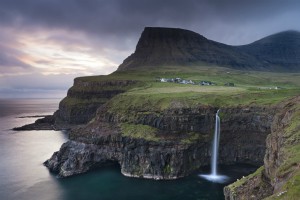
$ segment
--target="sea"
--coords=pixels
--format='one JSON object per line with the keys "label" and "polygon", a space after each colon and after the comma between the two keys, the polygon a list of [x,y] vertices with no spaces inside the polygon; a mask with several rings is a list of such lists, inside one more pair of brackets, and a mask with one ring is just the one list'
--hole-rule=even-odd
{"label": "sea", "polygon": [[67,178],[59,178],[54,174],[50,173],[47,168],[43,166],[43,162],[52,156],[53,152],[58,151],[60,147],[64,142],[68,141],[67,132],[61,131],[13,131],[12,128],[33,122],[37,119],[39,115],[47,115],[51,114],[58,109],[59,99],[0,99],[0,200],[220,200],[224,199],[223,192],[223,187],[239,178],[253,172],[256,168],[254,166],[244,165],[219,166],[220,174],[230,177],[226,183],[216,183],[205,180],[198,175],[202,174],[206,174],[210,172],[209,167],[205,167],[196,171],[187,177],[176,180],[161,181],[126,177],[121,174],[119,166],[115,165],[107,166],[79,175]]}

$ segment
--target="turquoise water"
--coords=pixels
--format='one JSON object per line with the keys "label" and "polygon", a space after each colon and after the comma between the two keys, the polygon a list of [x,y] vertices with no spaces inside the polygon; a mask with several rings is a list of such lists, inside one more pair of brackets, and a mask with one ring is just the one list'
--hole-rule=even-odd
{"label": "turquoise water", "polygon": [[[16,118],[21,116],[50,114],[57,109],[59,100],[57,99],[25,99],[21,100],[0,100],[0,200],[81,200],[85,199],[92,200],[116,200],[120,199],[131,200],[166,200],[170,199],[175,200],[186,200],[209,199],[213,200],[224,199],[223,194],[223,188],[226,184],[222,184],[209,182],[199,177],[199,174],[209,173],[209,168],[204,168],[185,178],[171,181],[158,181],[124,177],[120,172],[119,166],[115,165],[107,166],[82,175],[62,179],[56,178],[55,174],[51,174],[42,163],[52,155],[54,151],[59,150],[61,144],[68,140],[65,132],[57,131],[37,131],[17,132],[9,130],[14,127],[33,122],[36,118]],[[255,170],[254,167],[246,165],[235,165],[233,166],[221,166],[219,172],[230,177],[229,183]]]}

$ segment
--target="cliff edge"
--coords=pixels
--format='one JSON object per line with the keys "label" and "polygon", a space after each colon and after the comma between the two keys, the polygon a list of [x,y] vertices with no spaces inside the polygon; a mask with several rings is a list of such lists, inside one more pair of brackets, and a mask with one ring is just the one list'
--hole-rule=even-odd
{"label": "cliff edge", "polygon": [[224,192],[226,199],[234,200],[247,199],[285,199],[294,200],[299,199],[300,195],[300,127],[299,123],[300,119],[300,96],[299,96],[289,101],[281,103],[279,106],[279,111],[275,117],[271,129],[271,134],[267,136],[266,145],[267,148],[264,160],[264,165],[256,172],[224,188]]}

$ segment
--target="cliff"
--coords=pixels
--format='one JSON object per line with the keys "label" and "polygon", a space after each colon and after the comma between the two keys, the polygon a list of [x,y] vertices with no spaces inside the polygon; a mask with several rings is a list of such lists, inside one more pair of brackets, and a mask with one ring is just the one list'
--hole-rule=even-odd
{"label": "cliff", "polygon": [[236,182],[229,186],[225,187],[224,191],[226,199],[238,200],[239,199],[298,199],[300,195],[300,159],[299,155],[300,143],[300,128],[299,124],[300,116],[300,96],[298,96],[289,101],[284,102],[279,105],[279,110],[274,119],[271,128],[271,134],[267,136],[266,145],[267,147],[264,159],[264,165],[255,173]]}
{"label": "cliff", "polygon": [[[181,108],[172,108],[150,112],[141,112],[138,107],[127,107],[126,111],[113,112],[112,104],[105,104],[107,105],[98,110],[96,118],[84,127],[71,131],[70,136],[71,141],[64,144],[59,151],[54,154],[45,164],[48,168],[63,177],[85,172],[107,162],[115,162],[119,164],[122,172],[125,176],[159,179],[174,179],[186,176],[200,167],[206,165],[210,162],[211,152],[211,140],[213,133],[214,118],[217,108],[208,106]],[[267,107],[254,107],[245,108],[241,107],[224,108],[222,112],[227,114],[223,116],[222,125],[222,135],[220,143],[220,163],[224,164],[241,163],[246,163],[253,164],[258,166],[262,164],[265,151],[265,140],[267,135],[270,131],[270,126],[272,119],[272,109]]]}
{"label": "cliff", "polygon": [[48,116],[44,118],[36,120],[34,124],[28,124],[21,127],[12,128],[15,130],[57,130],[68,129],[85,124],[95,117],[96,112],[99,107],[109,101],[113,97],[119,94],[123,93],[132,88],[142,86],[144,83],[138,80],[127,79],[123,76],[115,78],[109,78],[105,76],[93,76],[89,77],[81,77],[75,78],[73,86],[68,90],[67,95],[59,104],[59,108],[52,116]]}
{"label": "cliff", "polygon": [[74,81],[74,85],[68,90],[67,97],[62,100],[59,105],[59,109],[55,115],[56,119],[56,124],[62,121],[69,124],[84,124],[91,120],[95,115],[97,108],[107,102],[108,100],[117,95],[124,92],[133,87],[137,87],[139,82],[135,80],[103,80],[99,79],[93,80],[93,77],[84,77],[80,78],[76,78]]}

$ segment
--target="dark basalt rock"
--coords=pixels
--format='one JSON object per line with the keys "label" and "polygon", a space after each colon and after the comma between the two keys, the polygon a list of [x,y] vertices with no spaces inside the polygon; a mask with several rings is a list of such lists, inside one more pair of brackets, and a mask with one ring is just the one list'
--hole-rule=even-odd
{"label": "dark basalt rock", "polygon": [[59,109],[55,116],[58,122],[62,122],[60,121],[70,124],[84,124],[91,120],[95,115],[98,108],[105,103],[110,99],[115,96],[121,93],[125,92],[130,88],[135,86],[139,82],[135,80],[117,80],[97,81],[93,81],[85,80],[77,77],[74,81],[74,85],[68,90],[67,97],[61,101],[59,105]]}
{"label": "dark basalt rock", "polygon": [[[300,109],[299,105],[300,101],[300,96],[298,96],[283,102],[278,105],[277,112],[271,124],[271,134],[269,134],[266,140],[266,152],[264,158],[264,165],[260,168],[261,170],[245,178],[239,183],[234,183],[224,188],[225,199],[230,200],[255,199],[298,199],[299,195],[297,193],[293,194],[293,191],[299,191],[299,183],[291,179],[295,176],[299,176],[299,161],[295,158],[298,154],[298,151],[293,152],[294,155],[290,155],[288,149],[296,146],[300,144],[299,135],[300,125],[295,125],[295,121],[299,119]],[[286,165],[286,163],[294,163],[291,165]],[[285,165],[285,169],[281,167]],[[294,125],[292,124],[294,119]]]}
{"label": "dark basalt rock", "polygon": [[155,179],[174,179],[186,176],[191,170],[191,165],[193,165],[195,170],[200,163],[208,163],[207,154],[201,146],[195,147],[180,144],[171,141],[159,142],[152,142],[141,139],[134,139],[118,135],[101,138],[101,142],[98,141],[98,145],[80,142],[70,141],[64,144],[58,152],[54,153],[52,157],[44,163],[51,171],[56,172],[62,177],[65,177],[86,172],[95,167],[110,161],[118,162],[121,167],[121,171],[125,176]]}
{"label": "dark basalt rock", "polygon": [[32,124],[28,124],[21,127],[16,127],[12,129],[16,131],[33,130],[55,130],[54,123],[55,120],[53,116],[51,114],[40,119],[38,119]]}
{"label": "dark basalt rock", "polygon": [[[214,117],[216,108],[210,107],[205,107],[194,109],[189,108],[181,109],[173,109],[165,111],[158,116],[140,115],[136,122],[145,124],[156,127],[159,131],[155,136],[160,139],[154,141],[141,138],[136,138],[122,135],[121,131],[118,124],[123,123],[122,120],[115,116],[108,117],[106,111],[102,109],[97,115],[94,121],[90,123],[85,127],[71,131],[70,136],[71,141],[64,144],[59,151],[54,154],[45,164],[51,171],[55,171],[62,177],[69,176],[85,172],[108,161],[113,161],[119,163],[122,173],[127,176],[136,177],[158,179],[173,179],[183,177],[189,174],[194,170],[202,166],[209,164],[211,155],[211,140],[213,132]],[[227,115],[222,118],[221,122],[220,161],[221,164],[241,163],[248,163],[258,165],[262,164],[265,151],[265,140],[268,133],[270,133],[270,126],[272,119],[272,112],[271,108],[255,107],[244,108],[240,107],[234,108],[224,108],[223,111]],[[188,142],[184,142],[187,133],[192,130],[196,134],[203,135],[197,140]],[[191,118],[195,118],[195,120],[190,121]],[[160,123],[155,123],[155,121],[160,121]]]}

